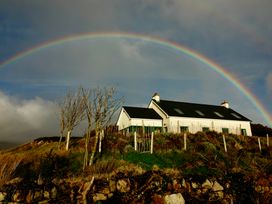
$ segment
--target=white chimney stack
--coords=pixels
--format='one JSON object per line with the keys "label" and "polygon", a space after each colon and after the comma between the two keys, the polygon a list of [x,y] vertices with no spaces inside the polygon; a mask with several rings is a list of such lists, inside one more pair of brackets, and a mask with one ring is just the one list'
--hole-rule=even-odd
{"label": "white chimney stack", "polygon": [[158,93],[155,93],[152,98],[154,100],[157,102],[160,102],[160,97]]}
{"label": "white chimney stack", "polygon": [[225,107],[226,108],[230,108],[229,105],[229,103],[228,102],[224,100],[221,104],[221,106]]}

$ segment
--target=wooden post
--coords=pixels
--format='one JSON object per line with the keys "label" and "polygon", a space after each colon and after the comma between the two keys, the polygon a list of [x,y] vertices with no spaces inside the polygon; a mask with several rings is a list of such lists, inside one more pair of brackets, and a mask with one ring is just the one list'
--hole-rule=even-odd
{"label": "wooden post", "polygon": [[135,130],[134,135],[134,146],[136,152],[137,150],[137,134]]}
{"label": "wooden post", "polygon": [[184,149],[186,152],[187,148],[187,133],[185,131],[184,136]]}
{"label": "wooden post", "polygon": [[177,133],[180,133],[180,129],[179,120],[177,122]]}
{"label": "wooden post", "polygon": [[258,142],[260,153],[262,151],[260,138],[258,136]]}
{"label": "wooden post", "polygon": [[154,132],[152,132],[151,135],[151,142],[150,151],[152,155],[153,153],[153,146],[154,142],[153,144],[154,138]]}
{"label": "wooden post", "polygon": [[102,149],[102,140],[104,137],[104,131],[103,129],[100,133],[99,138],[99,153],[101,153]]}
{"label": "wooden post", "polygon": [[269,147],[269,136],[270,135],[266,134],[267,142],[267,147]]}
{"label": "wooden post", "polygon": [[227,152],[227,147],[225,137],[224,133],[223,135],[223,139],[224,147],[225,152]]}
{"label": "wooden post", "polygon": [[71,135],[71,131],[68,131],[66,141],[66,150],[68,151],[69,148],[69,144]]}

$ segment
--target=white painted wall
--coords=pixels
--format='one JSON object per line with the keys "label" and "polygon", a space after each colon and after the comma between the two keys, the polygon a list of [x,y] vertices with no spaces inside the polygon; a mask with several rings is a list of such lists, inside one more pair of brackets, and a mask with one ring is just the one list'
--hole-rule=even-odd
{"label": "white painted wall", "polygon": [[121,111],[117,122],[118,130],[121,130],[126,128],[130,126],[131,121],[129,120],[131,120],[128,115],[124,109],[123,107]]}
{"label": "white painted wall", "polygon": [[162,120],[160,119],[142,119],[132,118],[131,121],[131,126],[143,126],[158,127],[162,127]]}
{"label": "white painted wall", "polygon": [[169,117],[169,119],[164,121],[164,123],[167,123],[168,131],[168,132],[179,133],[180,131],[180,127],[182,126],[186,126],[189,128],[189,132],[191,133],[195,133],[202,130],[203,127],[209,127],[209,129],[218,132],[222,132],[222,128],[227,128],[229,129],[229,133],[236,134],[241,134],[241,129],[246,129],[247,134],[248,136],[252,136],[252,134],[250,126],[250,122],[244,121],[225,120],[213,119],[193,118]]}

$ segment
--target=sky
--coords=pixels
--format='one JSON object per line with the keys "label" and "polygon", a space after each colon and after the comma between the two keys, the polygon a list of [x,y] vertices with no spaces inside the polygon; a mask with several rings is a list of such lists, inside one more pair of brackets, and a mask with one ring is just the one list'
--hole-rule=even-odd
{"label": "sky", "polygon": [[[272,4],[271,0],[163,0],[57,0],[0,0],[0,141],[16,141],[25,142],[41,136],[58,135],[58,110],[55,105],[62,99],[67,90],[81,85],[87,88],[104,87],[116,87],[118,95],[125,97],[125,105],[147,107],[153,93],[158,92],[163,99],[218,105],[225,99],[230,103],[230,107],[252,120],[252,122],[271,126],[271,122],[264,116],[263,112],[271,118],[272,110],[272,38]],[[232,76],[250,92],[250,98],[232,83],[206,64],[177,49],[180,46],[187,48],[224,68],[224,71]],[[263,111],[251,101],[256,97]],[[109,33],[124,33],[115,38]],[[60,43],[57,39],[71,39]],[[161,43],[158,39],[175,44]],[[77,134],[81,134],[84,130],[80,129]],[[91,36],[84,38],[74,36]]]}

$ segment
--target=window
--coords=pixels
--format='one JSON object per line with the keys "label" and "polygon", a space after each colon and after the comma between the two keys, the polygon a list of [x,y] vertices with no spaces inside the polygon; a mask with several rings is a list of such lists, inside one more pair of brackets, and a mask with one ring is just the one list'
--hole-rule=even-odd
{"label": "window", "polygon": [[202,112],[198,110],[194,111],[200,115],[200,116],[204,116],[204,112],[203,114]]}
{"label": "window", "polygon": [[181,126],[180,129],[181,134],[182,133],[189,132],[188,126]]}
{"label": "window", "polygon": [[222,118],[225,117],[223,115],[218,112],[214,112],[216,115]]}
{"label": "window", "polygon": [[247,134],[246,129],[241,129],[241,135],[246,136],[247,136]]}
{"label": "window", "polygon": [[229,129],[227,128],[222,128],[222,133],[224,134],[228,134],[229,133]]}
{"label": "window", "polygon": [[173,109],[179,114],[185,114],[178,108]]}
{"label": "window", "polygon": [[202,127],[202,131],[204,132],[208,132],[209,131],[209,127]]}
{"label": "window", "polygon": [[232,115],[238,119],[240,119],[242,118],[238,115],[234,113],[231,113],[231,115]]}

